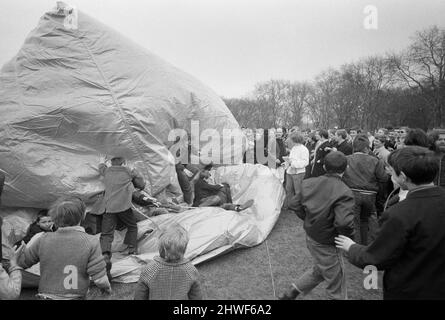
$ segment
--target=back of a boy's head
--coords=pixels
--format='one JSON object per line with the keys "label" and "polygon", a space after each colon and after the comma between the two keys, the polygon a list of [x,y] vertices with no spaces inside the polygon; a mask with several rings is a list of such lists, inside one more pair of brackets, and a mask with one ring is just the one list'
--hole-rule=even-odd
{"label": "back of a boy's head", "polygon": [[418,146],[428,148],[432,145],[429,138],[427,134],[421,129],[419,128],[409,129],[403,143],[407,146]]}
{"label": "back of a boy's head", "polygon": [[62,227],[77,226],[83,219],[86,208],[85,204],[81,199],[77,198],[61,198],[55,203],[50,207],[49,214],[52,218],[57,228]]}
{"label": "back of a boy's head", "polygon": [[353,151],[356,152],[365,152],[369,149],[370,143],[370,142],[367,136],[361,134],[356,136],[353,142]]}
{"label": "back of a boy's head", "polygon": [[396,174],[399,175],[402,171],[411,181],[411,182],[417,185],[426,184],[433,182],[439,170],[439,162],[433,151],[423,147],[415,146],[407,146],[403,148],[395,150],[389,155],[388,160],[389,165],[393,168]]}
{"label": "back of a boy's head", "polygon": [[111,164],[114,166],[120,166],[124,164],[125,162],[125,158],[123,157],[113,157],[111,160]]}
{"label": "back of a boy's head", "polygon": [[178,224],[172,226],[168,228],[160,235],[158,244],[159,254],[162,258],[168,262],[175,262],[180,261],[183,257],[185,253],[189,240],[188,232],[181,226]]}
{"label": "back of a boy's head", "polygon": [[331,152],[325,156],[324,161],[324,166],[327,173],[334,173],[341,174],[346,170],[347,166],[347,159],[345,155],[341,152],[337,151],[333,151]]}
{"label": "back of a boy's head", "polygon": [[327,139],[329,138],[329,134],[327,130],[323,129],[321,129],[320,131],[319,129],[319,133],[320,137],[325,138],[323,139]]}

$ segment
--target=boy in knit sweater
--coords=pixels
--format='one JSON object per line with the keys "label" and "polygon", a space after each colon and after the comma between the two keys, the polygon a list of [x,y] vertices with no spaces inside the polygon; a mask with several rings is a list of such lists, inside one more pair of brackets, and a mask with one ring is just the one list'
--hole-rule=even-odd
{"label": "boy in knit sweater", "polygon": [[145,189],[145,183],[143,177],[134,169],[125,166],[125,159],[120,156],[116,156],[111,159],[111,165],[109,168],[105,163],[107,158],[103,157],[99,167],[99,173],[103,176],[103,180],[105,187],[104,197],[102,202],[103,206],[100,211],[104,212],[102,222],[100,240],[101,247],[107,266],[108,277],[111,279],[110,271],[111,269],[111,248],[114,237],[114,232],[119,221],[128,228],[123,242],[128,246],[128,254],[135,254],[137,242],[137,225],[135,216],[131,208],[132,204],[132,197],[135,187],[141,190]]}
{"label": "boy in knit sweater", "polygon": [[[1,261],[3,256],[2,247],[2,234],[1,229],[3,222],[1,215],[0,218],[0,300],[11,300],[16,299],[20,296],[22,281],[22,276],[21,272],[22,268],[19,267],[17,263],[17,259],[21,254],[24,248],[24,245],[19,246],[19,247],[11,252],[9,256],[9,267],[7,268],[3,266]],[[9,245],[13,240],[8,239]],[[9,236],[14,239],[13,233]]]}
{"label": "boy in knit sweater", "polygon": [[90,283],[90,277],[98,287],[111,294],[111,288],[106,273],[105,262],[101,253],[100,244],[94,236],[88,235],[80,225],[85,213],[85,204],[79,199],[61,199],[49,211],[57,228],[56,232],[43,233],[38,237],[34,238],[25,249],[19,264],[24,268],[28,268],[39,262],[41,275],[37,297],[41,299],[60,300],[70,300],[85,299]]}
{"label": "boy in knit sweater", "polygon": [[158,243],[159,252],[159,256],[155,257],[153,261],[149,263],[142,269],[140,277],[135,293],[134,300],[202,300],[202,294],[198,271],[184,256],[189,239],[186,230],[179,225],[174,225],[169,228],[160,235]]}

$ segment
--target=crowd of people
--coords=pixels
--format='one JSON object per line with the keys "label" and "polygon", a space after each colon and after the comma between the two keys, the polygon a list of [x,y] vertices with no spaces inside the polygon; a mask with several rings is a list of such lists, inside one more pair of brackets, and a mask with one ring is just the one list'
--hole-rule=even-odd
{"label": "crowd of people", "polygon": [[[279,295],[279,299],[294,299],[300,294],[306,294],[325,280],[328,296],[333,299],[347,299],[343,250],[351,263],[360,267],[372,264],[384,272],[384,299],[445,299],[445,188],[445,131],[437,130],[427,133],[420,129],[401,128],[395,132],[382,128],[373,134],[357,129],[301,130],[296,127],[290,129],[252,130],[244,128],[247,148],[244,158],[245,163],[252,156],[255,163],[273,166],[285,172],[283,180],[286,196],[282,211],[296,213],[304,222],[308,249],[314,260],[314,266]],[[20,294],[23,270],[40,262],[39,299],[85,299],[91,280],[105,293],[111,293],[111,246],[114,239],[114,231],[121,226],[128,229],[124,240],[129,255],[137,254],[137,219],[132,208],[133,203],[154,208],[153,213],[161,207],[157,200],[146,193],[144,178],[134,169],[127,166],[124,154],[115,154],[109,159],[103,155],[97,169],[104,182],[105,190],[91,210],[96,217],[94,232],[85,225],[86,204],[79,198],[62,198],[46,210],[41,210],[23,239],[8,239],[9,243],[17,245],[0,264],[0,299],[17,299]],[[198,271],[184,256],[189,238],[186,230],[178,224],[160,232],[158,242],[159,256],[142,268],[134,299],[203,299]],[[232,202],[230,185],[212,183],[210,173],[213,164],[201,166],[177,163],[176,170],[184,201],[191,207],[217,206],[226,210],[241,211],[253,206],[253,199],[239,205]],[[0,170],[0,198],[5,178]],[[100,240],[93,236],[100,232]]]}
{"label": "crowd of people", "polygon": [[[445,293],[445,182],[445,130],[434,130],[428,133],[422,130],[403,127],[396,131],[390,131],[384,128],[380,129],[374,134],[356,129],[345,130],[341,129],[302,131],[297,128],[286,129],[259,130],[251,144],[251,152],[259,154],[274,153],[276,166],[284,166],[284,184],[287,196],[282,210],[294,212],[303,220],[308,250],[314,259],[314,266],[279,295],[279,299],[287,300],[294,299],[301,294],[306,294],[325,280],[328,297],[334,299],[347,299],[346,281],[342,250],[351,263],[362,268],[370,264],[384,271],[384,299],[445,299]],[[267,142],[261,142],[265,150],[256,147],[264,135],[269,135]],[[251,136],[249,130],[245,129],[247,137]],[[275,137],[271,140],[271,132]]]}

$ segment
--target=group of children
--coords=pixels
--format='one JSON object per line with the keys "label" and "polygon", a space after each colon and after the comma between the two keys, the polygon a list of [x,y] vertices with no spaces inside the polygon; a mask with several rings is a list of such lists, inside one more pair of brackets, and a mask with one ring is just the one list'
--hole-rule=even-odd
{"label": "group of children", "polygon": [[[279,299],[291,300],[302,294],[306,294],[322,282],[327,282],[326,291],[330,299],[347,299],[345,270],[342,252],[346,252],[346,256],[351,263],[361,268],[370,265],[384,271],[383,282],[383,291],[384,299],[443,299],[445,295],[445,189],[434,184],[439,168],[439,160],[434,153],[426,148],[417,146],[409,146],[393,151],[388,158],[389,171],[393,182],[408,192],[406,199],[384,211],[379,222],[375,221],[372,227],[368,225],[375,213],[375,194],[379,183],[385,181],[385,169],[377,159],[367,154],[369,141],[358,136],[353,143],[354,153],[348,157],[338,151],[332,151],[325,156],[323,166],[327,174],[305,180],[301,183],[299,193],[289,201],[289,209],[293,211],[303,220],[307,238],[307,247],[314,260],[313,267],[279,295]],[[360,222],[360,213],[364,213],[363,218]],[[367,228],[363,228],[363,224],[368,224]]]}
{"label": "group of children", "polygon": [[[123,223],[127,228],[124,243],[128,245],[128,254],[137,254],[137,225],[132,208],[132,196],[136,188],[142,190],[145,186],[144,180],[138,172],[125,166],[125,159],[121,157],[112,157],[110,167],[105,164],[107,158],[103,158],[98,170],[103,177],[105,188],[103,196],[99,202],[99,211],[102,215],[100,242],[96,237],[87,233],[81,225],[85,218],[86,206],[80,198],[64,198],[59,200],[48,210],[40,211],[35,222],[30,225],[24,239],[16,244],[18,249],[10,254],[8,273],[0,266],[0,299],[17,299],[20,293],[22,278],[22,270],[40,262],[40,278],[37,298],[49,300],[70,300],[85,299],[91,281],[104,292],[111,293],[111,247],[117,222]],[[198,270],[184,257],[189,238],[186,230],[179,225],[174,225],[161,232],[158,240],[159,256],[141,270],[141,275],[135,295],[135,299],[202,299]]]}
{"label": "group of children", "polygon": [[[20,293],[21,283],[21,270],[40,262],[40,280],[37,298],[47,300],[74,300],[85,299],[90,285],[90,279],[105,293],[111,293],[111,286],[107,275],[106,264],[100,243],[94,235],[88,235],[80,225],[85,216],[86,207],[82,200],[75,198],[65,198],[58,201],[50,208],[49,213],[57,230],[53,232],[45,232],[33,238],[25,247],[24,243],[14,252],[10,256],[9,276],[0,272],[0,299],[17,299]],[[142,268],[140,279],[135,292],[134,299],[202,299],[202,294],[198,271],[184,256],[189,239],[186,230],[179,225],[173,225],[160,234],[158,243],[159,255],[153,261]]]}
{"label": "group of children", "polygon": [[[439,163],[433,152],[419,146],[410,146],[393,151],[387,158],[392,181],[408,192],[406,199],[385,211],[378,224],[374,208],[376,189],[387,177],[384,166],[366,153],[370,142],[359,136],[353,142],[354,153],[346,157],[341,151],[331,151],[323,158],[324,175],[303,180],[304,170],[309,157],[297,132],[289,135],[290,156],[286,159],[288,178],[286,188],[295,194],[285,204],[304,221],[308,249],[314,260],[314,266],[287,289],[279,295],[278,299],[294,299],[301,294],[305,294],[326,280],[328,297],[334,299],[347,299],[347,293],[343,251],[351,263],[359,267],[373,265],[384,272],[384,299],[443,299],[445,295],[445,216],[443,206],[445,202],[445,190],[433,184],[439,169]],[[81,198],[62,198],[47,211],[40,211],[36,222],[31,225],[25,238],[10,255],[8,274],[0,265],[0,299],[16,299],[20,293],[22,270],[40,262],[39,299],[85,299],[91,280],[103,291],[110,293],[111,246],[117,222],[121,222],[128,228],[124,242],[128,247],[128,254],[137,253],[137,224],[131,207],[134,190],[145,188],[144,180],[136,170],[126,167],[124,157],[114,157],[108,167],[104,162],[99,165],[99,171],[104,179],[105,189],[99,211],[103,214],[100,241],[92,235],[87,234],[81,224],[85,217],[86,207]],[[189,239],[186,230],[178,224],[160,232],[158,242],[159,256],[142,268],[140,278],[134,295],[134,299],[203,299],[198,270],[184,256]],[[231,204],[230,189],[229,185],[219,185],[206,194],[205,173],[197,180],[198,192],[197,205],[210,204],[224,207],[224,203],[233,205],[226,209],[239,211],[246,207]],[[360,221],[358,211],[366,218]],[[216,195],[219,203],[213,203]]]}

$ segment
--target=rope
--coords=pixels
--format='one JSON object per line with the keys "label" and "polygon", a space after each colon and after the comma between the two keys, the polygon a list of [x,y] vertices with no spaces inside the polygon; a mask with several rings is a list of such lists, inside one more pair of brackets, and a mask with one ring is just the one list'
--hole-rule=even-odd
{"label": "rope", "polygon": [[276,293],[274,281],[274,278],[272,270],[271,260],[268,245],[267,241],[266,239],[265,244],[266,246],[268,259],[270,272],[272,284],[273,292],[273,296],[276,297]]}

